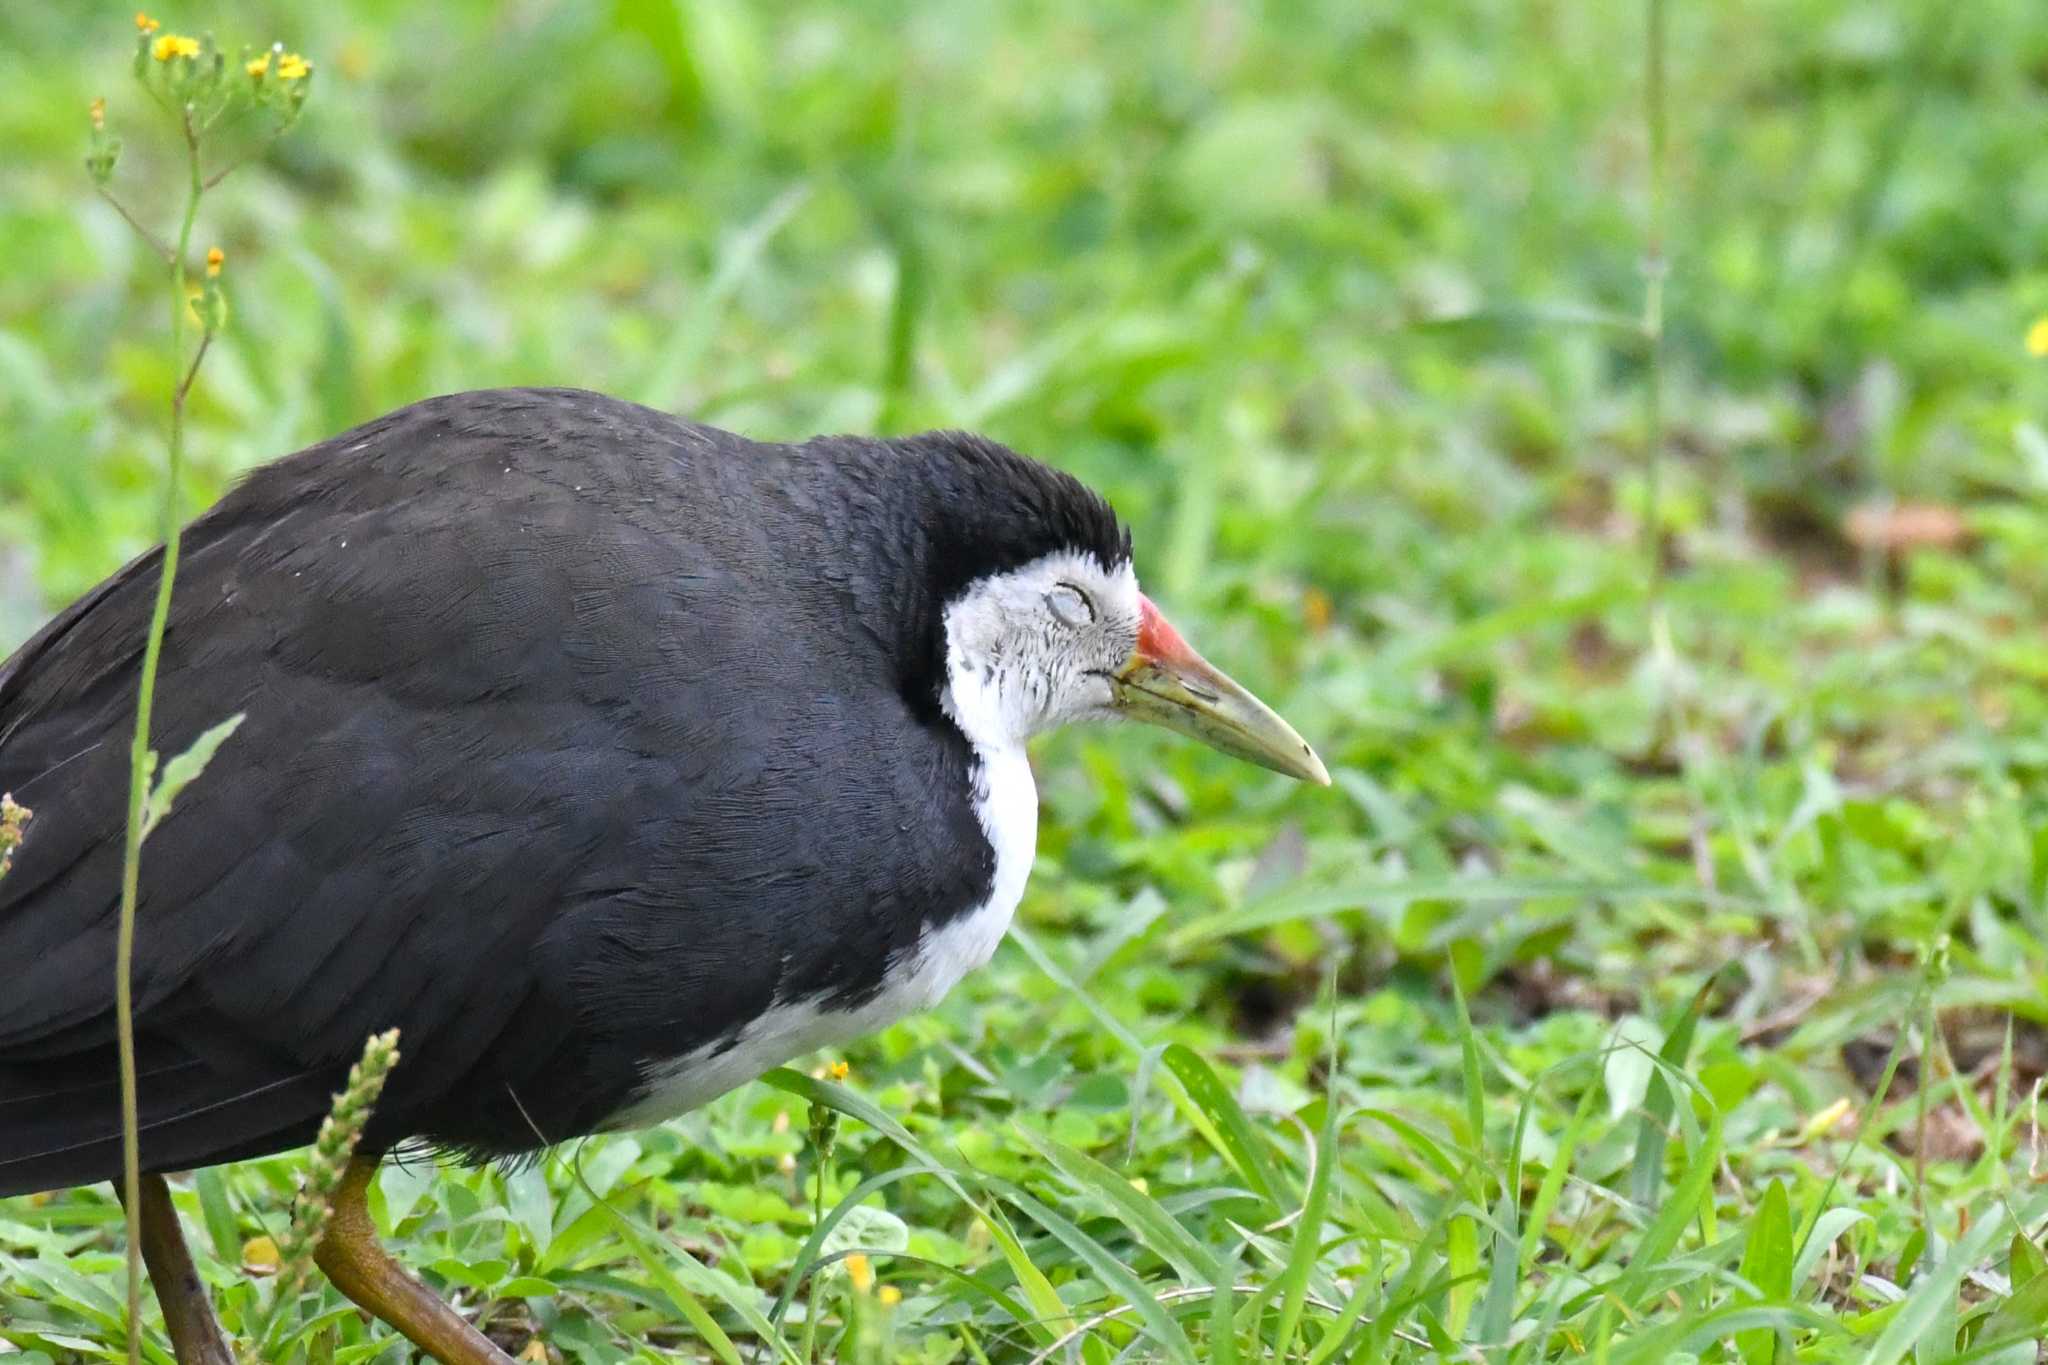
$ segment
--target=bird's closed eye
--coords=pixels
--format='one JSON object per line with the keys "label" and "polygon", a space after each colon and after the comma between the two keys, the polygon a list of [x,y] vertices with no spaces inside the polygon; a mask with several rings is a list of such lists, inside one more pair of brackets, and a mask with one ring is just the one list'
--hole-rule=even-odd
{"label": "bird's closed eye", "polygon": [[1067,626],[1077,628],[1093,623],[1096,615],[1093,606],[1086,594],[1072,584],[1062,583],[1046,594],[1047,607],[1057,619]]}

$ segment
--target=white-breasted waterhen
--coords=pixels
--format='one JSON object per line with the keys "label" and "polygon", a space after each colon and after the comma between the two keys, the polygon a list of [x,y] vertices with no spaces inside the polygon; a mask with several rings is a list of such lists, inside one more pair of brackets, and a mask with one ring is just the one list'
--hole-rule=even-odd
{"label": "white-breasted waterhen", "polygon": [[[257,470],[186,530],[156,693],[155,748],[173,754],[229,714],[246,719],[147,840],[133,974],[143,1170],[158,1174],[274,1152],[309,1141],[368,1034],[397,1027],[403,1050],[348,1173],[318,1262],[343,1291],[448,1365],[505,1360],[487,1338],[396,1266],[375,1242],[362,1199],[380,1156],[411,1143],[484,1160],[679,1113],[796,1056],[933,1004],[995,949],[1018,903],[1034,853],[1037,801],[1025,741],[1063,722],[1126,717],[1158,723],[1294,777],[1327,783],[1324,766],[1286,723],[1193,651],[1137,588],[1128,535],[1104,500],[1073,478],[970,434],[761,443],[585,391],[518,389],[431,398]],[[36,812],[0,890],[0,1196],[118,1178],[121,1156],[113,980],[130,731],[160,552],[150,552],[83,596],[0,666],[0,787]],[[188,1365],[225,1356],[157,1175],[143,1190],[146,1249],[174,1339]]]}

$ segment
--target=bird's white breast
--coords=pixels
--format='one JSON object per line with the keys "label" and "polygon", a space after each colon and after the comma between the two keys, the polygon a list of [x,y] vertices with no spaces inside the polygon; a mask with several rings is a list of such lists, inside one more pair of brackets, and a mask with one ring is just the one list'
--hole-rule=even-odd
{"label": "bird's white breast", "polygon": [[606,1129],[639,1128],[690,1110],[798,1056],[878,1030],[908,1014],[937,1004],[964,975],[988,961],[1008,928],[1023,893],[1035,852],[1037,793],[1022,742],[978,745],[974,802],[977,818],[995,856],[990,894],[982,903],[926,931],[913,951],[889,966],[881,991],[855,1009],[832,1009],[817,999],[780,1001],[741,1029],[737,1037],[650,1064],[642,1097],[607,1120]]}

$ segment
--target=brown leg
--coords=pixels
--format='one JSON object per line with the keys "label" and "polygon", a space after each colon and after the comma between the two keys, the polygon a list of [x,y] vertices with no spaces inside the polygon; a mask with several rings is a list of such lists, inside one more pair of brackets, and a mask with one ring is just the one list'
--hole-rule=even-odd
{"label": "brown leg", "polygon": [[163,1315],[177,1361],[182,1365],[236,1365],[216,1321],[207,1289],[198,1274],[185,1244],[178,1217],[171,1203],[166,1182],[161,1175],[144,1174],[139,1189],[143,1257]]}
{"label": "brown leg", "polygon": [[380,1246],[364,1199],[377,1169],[377,1158],[353,1158],[335,1194],[328,1228],[315,1254],[316,1263],[341,1292],[364,1309],[394,1327],[441,1365],[512,1365],[511,1358],[391,1258]]}

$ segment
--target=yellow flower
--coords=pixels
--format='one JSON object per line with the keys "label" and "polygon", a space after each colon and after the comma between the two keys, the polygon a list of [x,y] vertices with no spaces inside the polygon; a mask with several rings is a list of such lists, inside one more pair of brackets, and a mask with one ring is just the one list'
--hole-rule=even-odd
{"label": "yellow flower", "polygon": [[1799,1134],[1798,1140],[1802,1145],[1826,1136],[1842,1126],[1845,1120],[1852,1120],[1853,1105],[1846,1096],[1836,1100],[1809,1118]]}
{"label": "yellow flower", "polygon": [[865,1294],[872,1288],[874,1281],[874,1274],[868,1257],[861,1253],[852,1253],[845,1258],[845,1265],[850,1281],[858,1292]]}
{"label": "yellow flower", "polygon": [[280,1264],[280,1251],[274,1240],[267,1235],[254,1237],[245,1242],[242,1252],[242,1262],[245,1269],[253,1273],[267,1273],[276,1271]]}
{"label": "yellow flower", "polygon": [[259,56],[250,60],[245,63],[245,71],[250,77],[260,79],[268,70],[271,58],[271,54],[267,51]]}
{"label": "yellow flower", "polygon": [[152,47],[152,55],[157,62],[166,62],[174,58],[196,58],[201,51],[198,40],[182,35],[164,34],[156,39]]}
{"label": "yellow flower", "polygon": [[104,96],[93,100],[89,107],[90,118],[92,127],[96,130],[102,130],[105,126],[105,101]]}
{"label": "yellow flower", "polygon": [[158,22],[143,12],[138,11],[134,17],[134,23],[138,30],[145,35],[155,33],[160,26]]}
{"label": "yellow flower", "polygon": [[830,1078],[835,1081],[843,1081],[847,1079],[850,1073],[850,1066],[845,1061],[836,1061],[830,1064],[829,1072]]}
{"label": "yellow flower", "polygon": [[282,53],[278,59],[276,74],[279,79],[285,81],[297,80],[310,74],[312,67],[301,55],[294,53]]}
{"label": "yellow flower", "polygon": [[1316,587],[1309,587],[1304,591],[1301,604],[1304,623],[1310,634],[1320,634],[1329,628],[1334,614],[1332,601],[1327,593]]}
{"label": "yellow flower", "polygon": [[2036,357],[2048,357],[2048,316],[2043,316],[2035,321],[2026,333],[2025,344],[2029,353]]}
{"label": "yellow flower", "polygon": [[213,279],[220,277],[225,258],[223,250],[218,245],[209,249],[206,258],[206,273],[208,278]]}
{"label": "yellow flower", "polygon": [[877,1296],[879,1302],[886,1308],[893,1308],[901,1302],[902,1296],[900,1289],[893,1285],[886,1285],[879,1290]]}

